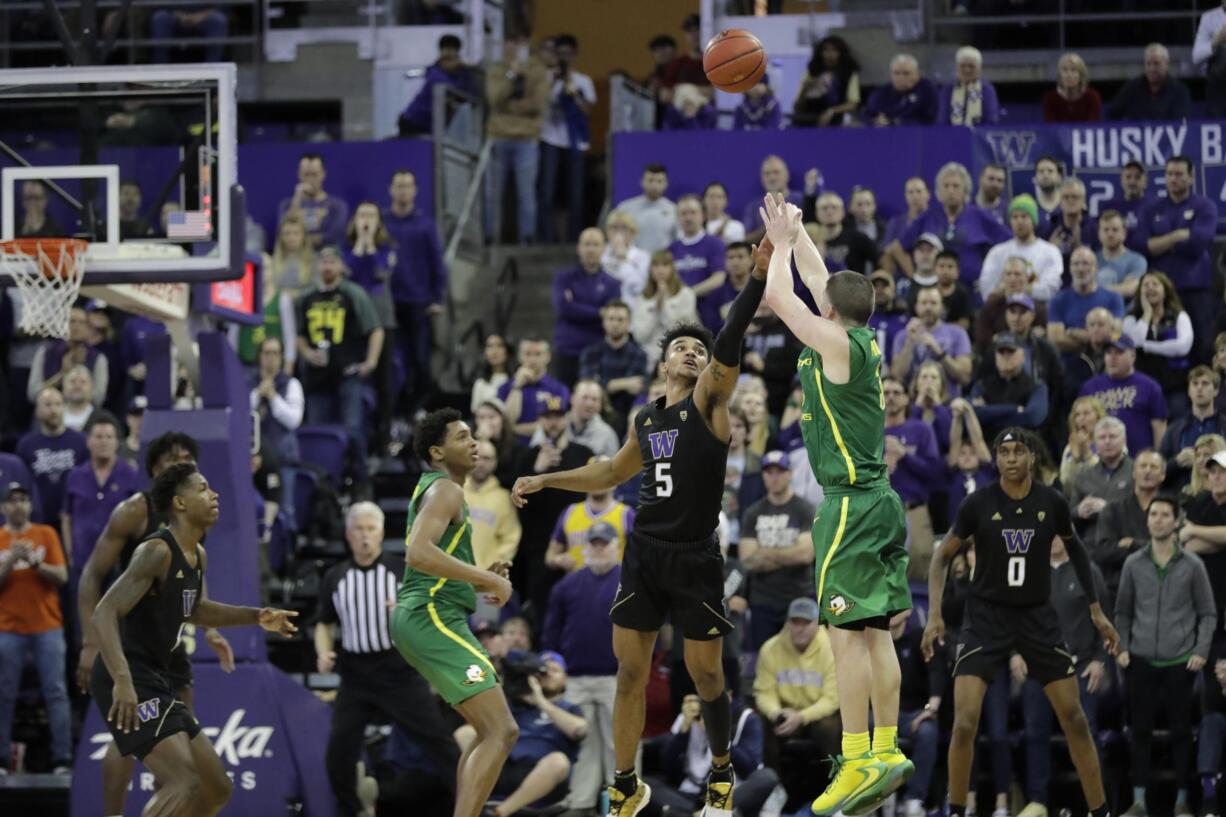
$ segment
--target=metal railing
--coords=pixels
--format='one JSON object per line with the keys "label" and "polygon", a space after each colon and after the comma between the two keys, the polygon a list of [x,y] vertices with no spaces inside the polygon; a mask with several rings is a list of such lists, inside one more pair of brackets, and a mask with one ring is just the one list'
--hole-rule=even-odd
{"label": "metal railing", "polygon": [[1157,11],[1134,11],[1118,10],[1098,12],[1068,11],[1069,0],[1056,0],[1055,12],[1039,14],[1011,15],[977,15],[972,12],[957,13],[953,10],[958,6],[948,0],[930,0],[927,4],[927,41],[930,47],[938,43],[940,33],[952,29],[968,28],[1032,26],[1053,25],[1057,39],[1048,47],[1062,51],[1070,47],[1069,27],[1080,24],[1109,24],[1115,27],[1122,23],[1154,23],[1158,22],[1179,23],[1186,21],[1188,25],[1186,44],[1192,43],[1198,20],[1203,13],[1219,5],[1201,0],[1168,0],[1154,5],[1162,9]]}
{"label": "metal railing", "polygon": [[482,226],[484,177],[491,147],[484,137],[484,101],[448,85],[438,84],[433,87],[432,137],[434,148],[435,215],[442,234],[445,250],[444,261],[450,265],[461,252],[470,259],[479,260],[484,254],[484,239]]}
{"label": "metal railing", "polygon": [[[97,33],[94,37],[102,52],[95,62],[102,63],[117,50],[126,50],[129,65],[139,62],[139,50],[161,47],[201,47],[215,45],[231,47],[249,47],[256,56],[263,36],[263,16],[260,9],[261,0],[209,0],[208,5],[218,8],[233,20],[231,12],[250,10],[251,30],[214,37],[179,36],[155,39],[148,33],[135,33],[132,28],[135,22],[157,10],[197,10],[201,5],[199,0],[54,0],[67,31],[60,31],[60,21],[50,15],[45,0],[4,0],[0,5],[0,67],[12,67],[16,53],[60,50],[65,48],[62,37],[66,34],[79,45],[82,38],[82,22],[88,16],[97,19]],[[59,58],[56,64],[71,62],[70,58]]]}

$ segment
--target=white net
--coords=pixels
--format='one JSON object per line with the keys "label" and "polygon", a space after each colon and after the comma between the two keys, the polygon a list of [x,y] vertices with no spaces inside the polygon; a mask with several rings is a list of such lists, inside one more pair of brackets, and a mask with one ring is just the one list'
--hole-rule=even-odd
{"label": "white net", "polygon": [[23,239],[0,243],[0,273],[13,279],[21,294],[21,307],[18,328],[29,335],[67,338],[70,308],[78,297],[84,276],[87,242],[76,239]]}

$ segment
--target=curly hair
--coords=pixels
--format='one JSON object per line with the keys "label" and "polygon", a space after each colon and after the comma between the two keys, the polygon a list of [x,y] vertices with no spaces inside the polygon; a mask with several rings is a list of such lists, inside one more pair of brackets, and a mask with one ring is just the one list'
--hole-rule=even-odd
{"label": "curly hair", "polygon": [[453,408],[443,408],[430,413],[421,420],[413,436],[413,450],[418,457],[425,462],[433,464],[430,448],[442,445],[445,440],[449,423],[463,420],[461,413]]}
{"label": "curly hair", "polygon": [[150,493],[154,508],[158,512],[164,514],[169,513],[174,496],[191,475],[197,473],[198,469],[195,463],[181,463],[172,466],[163,471],[153,482]]}
{"label": "curly hair", "polygon": [[146,450],[145,459],[145,469],[148,476],[153,478],[155,465],[176,448],[183,448],[194,462],[199,460],[199,447],[197,441],[189,435],[179,431],[169,431],[152,440]]}
{"label": "curly hair", "polygon": [[703,345],[709,357],[712,353],[714,341],[712,333],[705,327],[700,324],[692,323],[678,323],[665,333],[659,343],[660,348],[665,354],[673,341],[682,337],[688,337],[696,339]]}

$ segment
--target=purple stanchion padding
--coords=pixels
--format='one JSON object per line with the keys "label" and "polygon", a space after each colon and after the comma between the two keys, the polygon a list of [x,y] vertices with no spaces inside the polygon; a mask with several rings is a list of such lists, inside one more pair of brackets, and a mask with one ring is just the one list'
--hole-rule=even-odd
{"label": "purple stanchion padding", "polygon": [[[142,444],[167,431],[176,430],[193,435],[200,447],[199,468],[220,496],[220,519],[209,532],[205,544],[208,557],[207,586],[209,597],[230,604],[260,606],[260,591],[257,524],[251,466],[252,428],[247,389],[236,357],[221,333],[201,333],[198,337],[201,377],[200,392],[205,408],[191,411],[173,411],[154,407],[165,403],[164,394],[169,394],[169,386],[156,383],[155,374],[166,380],[169,369],[169,337],[154,337],[149,344],[149,408],[142,429]],[[262,661],[267,657],[263,632],[253,628],[226,633],[238,661]],[[192,638],[187,645],[193,661],[216,662],[218,657],[200,638]]]}
{"label": "purple stanchion padding", "polygon": [[[292,813],[288,806],[300,801],[304,817],[336,817],[335,803],[325,769],[325,750],[330,729],[330,709],[294,680],[267,664],[247,664],[226,675],[215,665],[196,666],[195,714],[234,783],[234,794],[223,813],[275,817]],[[97,817],[102,801],[100,761],[111,739],[96,706],[91,703],[81,733],[71,793],[71,817]],[[124,813],[137,815],[154,792],[154,776],[142,765],[138,765]]]}

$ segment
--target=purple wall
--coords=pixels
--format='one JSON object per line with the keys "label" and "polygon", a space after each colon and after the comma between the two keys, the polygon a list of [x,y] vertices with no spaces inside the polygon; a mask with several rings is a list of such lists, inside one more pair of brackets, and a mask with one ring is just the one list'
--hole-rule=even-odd
{"label": "purple wall", "polygon": [[639,194],[642,166],[658,161],[669,169],[671,200],[684,193],[700,193],[709,182],[720,181],[729,189],[729,211],[738,218],[748,201],[761,195],[759,171],[762,160],[772,154],[782,157],[791,171],[791,189],[802,190],[804,173],[811,167],[820,168],[827,188],[847,196],[854,185],[870,186],[877,194],[880,212],[887,217],[905,209],[903,194],[905,179],[917,174],[931,181],[943,163],[955,160],[971,165],[972,137],[970,129],[953,127],[877,129],[863,128],[738,132],[731,131],[632,133],[615,134],[613,145],[613,199],[615,203]]}

